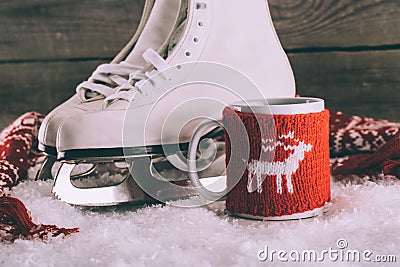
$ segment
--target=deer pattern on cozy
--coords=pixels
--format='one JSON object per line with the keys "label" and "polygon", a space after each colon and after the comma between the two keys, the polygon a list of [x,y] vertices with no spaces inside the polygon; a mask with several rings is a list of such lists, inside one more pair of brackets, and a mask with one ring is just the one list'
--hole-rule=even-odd
{"label": "deer pattern on cozy", "polygon": [[[287,189],[289,193],[294,193],[294,188],[292,182],[292,176],[298,169],[301,161],[304,161],[305,153],[312,151],[312,145],[299,140],[300,139],[294,139],[294,132],[290,132],[286,135],[279,136],[277,141],[270,139],[263,139],[262,152],[274,151],[277,146],[282,146],[285,151],[289,150],[293,150],[292,154],[282,162],[281,161],[275,162],[255,160],[253,159],[247,164],[248,176],[248,181],[247,188],[250,193],[256,191],[261,194],[262,190],[262,183],[267,175],[276,175],[277,194],[282,194],[282,177],[285,176],[286,180]],[[285,145],[283,139],[292,139],[299,144],[296,145]]]}

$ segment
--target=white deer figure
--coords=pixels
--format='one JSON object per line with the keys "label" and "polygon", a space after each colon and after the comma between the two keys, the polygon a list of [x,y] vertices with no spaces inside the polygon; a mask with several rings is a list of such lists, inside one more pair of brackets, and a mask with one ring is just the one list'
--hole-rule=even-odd
{"label": "white deer figure", "polygon": [[[292,181],[292,176],[297,170],[301,161],[304,160],[305,152],[309,152],[312,148],[312,144],[307,144],[306,145],[304,141],[300,141],[297,146],[291,146],[289,145],[285,146],[283,142],[277,141],[273,147],[263,145],[262,149],[264,152],[268,151],[272,151],[271,149],[281,144],[285,150],[294,150],[294,152],[286,159],[282,162],[273,162],[265,161],[253,160],[247,165],[248,175],[248,183],[247,188],[249,192],[253,192],[257,187],[257,192],[260,193],[263,191],[261,185],[264,179],[262,177],[268,175],[276,175],[277,193],[282,195],[282,176],[285,175],[287,187],[289,194],[294,192]],[[293,133],[288,133],[290,134],[282,137],[287,138],[293,139]],[[263,143],[269,141],[271,140],[263,140]],[[299,141],[296,138],[295,141]]]}

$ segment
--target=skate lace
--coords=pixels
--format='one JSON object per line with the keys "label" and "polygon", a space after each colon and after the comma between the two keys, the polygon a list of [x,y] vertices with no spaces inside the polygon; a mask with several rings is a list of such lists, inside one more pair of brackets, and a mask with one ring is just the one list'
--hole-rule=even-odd
{"label": "skate lace", "polygon": [[[114,100],[125,100],[129,102],[134,101],[136,94],[140,93],[144,95],[148,95],[147,88],[144,84],[151,79],[151,77],[159,73],[168,68],[168,64],[166,63],[165,59],[160,56],[157,52],[152,49],[148,49],[143,53],[143,57],[150,65],[149,70],[144,72],[142,70],[138,70],[130,74],[128,80],[123,84],[116,89],[113,93],[106,97],[105,101],[108,102]],[[160,76],[163,77],[162,73]]]}
{"label": "skate lace", "polygon": [[[131,64],[125,61],[120,61],[122,62],[116,63],[102,64],[98,66],[96,70],[92,74],[88,80],[83,82],[77,86],[76,90],[77,94],[83,91],[82,97],[84,100],[88,100],[97,96],[101,95],[107,97],[115,93],[115,90],[127,83],[130,78],[131,80],[130,74],[134,72],[139,74],[140,70],[137,66]],[[137,79],[143,78],[138,75]]]}

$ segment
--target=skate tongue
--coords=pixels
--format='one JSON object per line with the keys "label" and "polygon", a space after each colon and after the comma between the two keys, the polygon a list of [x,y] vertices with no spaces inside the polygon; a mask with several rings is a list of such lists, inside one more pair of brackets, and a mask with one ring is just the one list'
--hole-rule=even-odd
{"label": "skate tongue", "polygon": [[[164,0],[162,1],[156,1],[140,37],[132,50],[125,60],[117,64],[105,64],[99,67],[87,81],[82,83],[77,87],[77,91],[83,101],[91,101],[106,98],[115,93],[115,88],[119,88],[125,84],[128,86],[129,81],[128,76],[134,73],[142,73],[137,76],[144,76],[144,72],[149,67],[143,56],[147,50],[152,50],[156,51],[160,54],[164,52],[169,44],[171,37],[176,31],[177,26],[186,18],[186,14],[187,0]],[[123,64],[132,68],[128,70],[121,68],[122,63]],[[107,68],[111,70],[104,72]]]}
{"label": "skate tongue", "polygon": [[125,61],[129,63],[144,67],[146,63],[142,56],[147,49],[152,49],[161,52],[164,50],[163,46],[169,39],[179,23],[183,13],[187,13],[185,9],[181,8],[183,4],[182,2],[187,2],[180,0],[164,0],[162,1],[156,1],[150,15],[145,27],[135,46],[131,52],[127,57]]}
{"label": "skate tongue", "polygon": [[169,42],[167,52],[167,56],[171,53],[179,41],[184,31],[186,24],[187,19],[186,18],[186,13],[183,22],[182,20],[179,26],[174,32],[171,37]]}

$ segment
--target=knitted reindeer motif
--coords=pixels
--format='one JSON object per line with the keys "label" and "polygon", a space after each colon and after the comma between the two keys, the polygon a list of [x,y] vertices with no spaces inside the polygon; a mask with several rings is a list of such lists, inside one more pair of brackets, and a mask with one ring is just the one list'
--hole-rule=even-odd
{"label": "knitted reindeer motif", "polygon": [[[248,175],[248,183],[247,188],[249,192],[253,192],[256,188],[258,193],[262,193],[262,189],[261,185],[267,175],[276,175],[277,194],[282,194],[282,176],[285,175],[287,187],[289,194],[294,192],[291,176],[296,172],[299,167],[300,162],[304,160],[305,153],[310,152],[312,148],[312,144],[305,144],[305,142],[294,138],[294,133],[291,132],[287,135],[280,136],[278,141],[271,145],[265,145],[272,140],[263,140],[263,144],[262,148],[263,152],[272,151],[278,146],[282,146],[285,151],[293,150],[293,153],[283,161],[276,161],[272,162],[266,161],[253,160],[247,165]],[[298,144],[294,146],[286,145],[281,140],[287,138],[294,139]]]}

